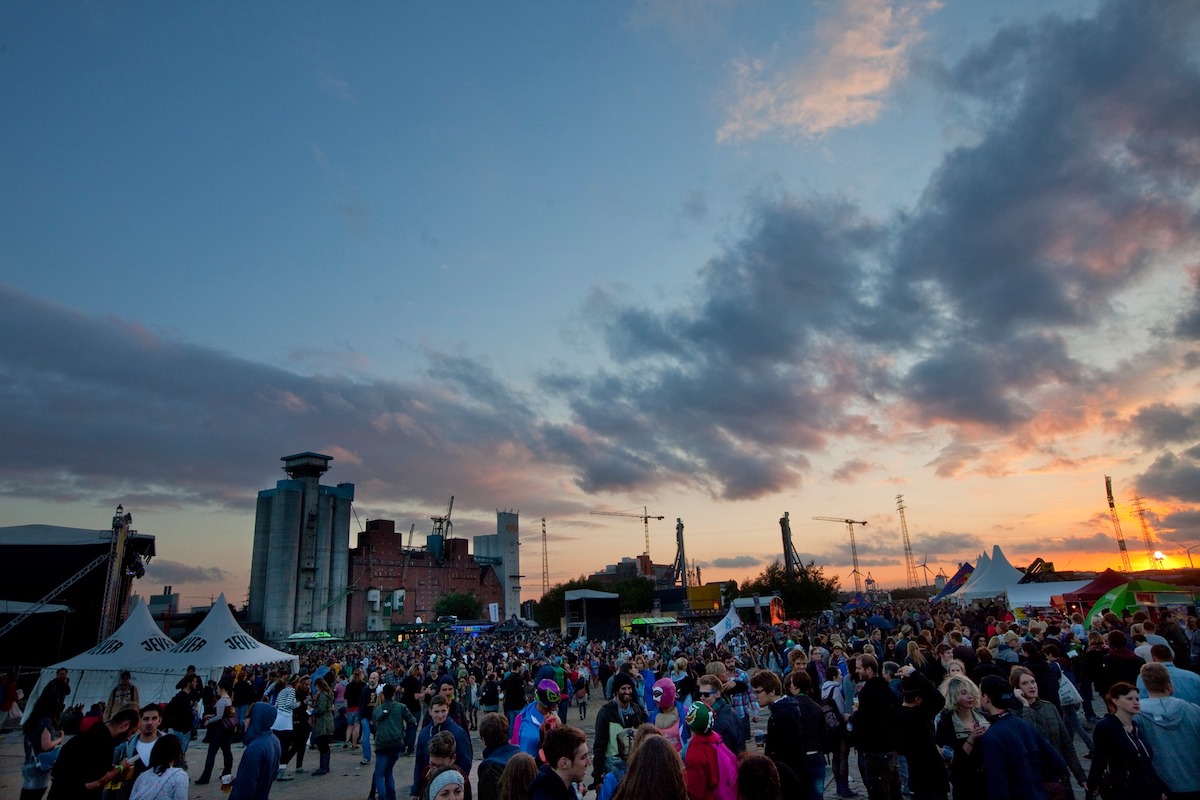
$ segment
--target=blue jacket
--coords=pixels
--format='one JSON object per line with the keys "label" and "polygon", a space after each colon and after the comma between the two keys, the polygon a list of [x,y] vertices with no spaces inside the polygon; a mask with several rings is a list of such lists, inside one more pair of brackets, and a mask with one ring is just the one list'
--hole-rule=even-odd
{"label": "blue jacket", "polygon": [[251,708],[248,724],[243,738],[246,748],[241,758],[230,795],[228,800],[264,800],[268,797],[280,763],[281,749],[278,738],[273,734],[271,727],[277,717],[277,708],[265,702],[257,702]]}
{"label": "blue jacket", "polygon": [[466,775],[470,775],[473,758],[473,751],[470,737],[463,728],[448,718],[442,725],[429,725],[419,731],[416,744],[413,782],[410,795],[415,796],[420,793],[422,779],[428,766],[430,741],[433,735],[442,731],[448,731],[452,733],[456,741],[455,765]]}
{"label": "blue jacket", "polygon": [[540,737],[540,729],[545,720],[544,714],[539,709],[536,700],[526,706],[521,712],[522,718],[520,727],[518,731],[518,745],[522,751],[538,760],[538,748]]}
{"label": "blue jacket", "polygon": [[987,779],[987,799],[992,800],[1006,800],[1017,797],[1033,800],[1044,800],[1043,776],[1069,776],[1067,764],[1047,739],[1030,724],[1008,712],[996,719],[980,740]]}

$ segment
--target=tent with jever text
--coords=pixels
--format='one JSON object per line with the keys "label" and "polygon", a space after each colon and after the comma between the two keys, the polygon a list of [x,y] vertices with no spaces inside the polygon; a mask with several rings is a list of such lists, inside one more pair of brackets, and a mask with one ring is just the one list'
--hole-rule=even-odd
{"label": "tent with jever text", "polygon": [[258,641],[245,632],[235,620],[223,593],[198,627],[168,651],[157,654],[139,665],[138,672],[144,677],[154,673],[158,678],[158,690],[155,696],[169,698],[174,695],[176,683],[191,665],[202,679],[219,679],[227,667],[287,663],[293,672],[299,670],[299,660],[297,656],[273,648]]}
{"label": "tent with jever text", "polygon": [[67,706],[81,704],[87,709],[94,703],[107,700],[112,689],[118,683],[121,672],[127,670],[132,673],[143,703],[158,699],[144,695],[138,672],[139,666],[156,654],[166,652],[175,646],[175,642],[163,634],[154,621],[145,602],[135,601],[125,621],[113,634],[86,651],[67,660],[43,669],[26,705],[26,712],[30,711],[46,685],[55,678],[58,669],[62,668],[68,671],[72,693],[67,699]]}

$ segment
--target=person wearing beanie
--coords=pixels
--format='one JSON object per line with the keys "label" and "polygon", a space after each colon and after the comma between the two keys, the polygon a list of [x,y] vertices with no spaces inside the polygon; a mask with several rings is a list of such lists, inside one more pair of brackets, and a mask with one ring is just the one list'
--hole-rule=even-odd
{"label": "person wearing beanie", "polygon": [[685,719],[690,738],[684,759],[684,776],[689,800],[712,800],[717,797],[719,787],[735,785],[737,776],[737,759],[724,743],[720,735],[715,730],[715,716],[704,703],[696,702],[689,710]]}
{"label": "person wearing beanie", "polygon": [[521,750],[537,759],[541,727],[549,716],[556,715],[561,696],[557,682],[552,678],[545,678],[538,682],[535,689],[535,698],[517,716],[517,743]]}
{"label": "person wearing beanie", "polygon": [[991,725],[978,741],[983,760],[988,800],[1008,800],[1012,798],[1038,798],[1046,796],[1043,776],[1067,775],[1068,768],[1066,762],[1048,740],[1031,725],[1010,712],[1019,704],[1009,684],[998,676],[986,676],[980,686],[983,710],[991,719]]}
{"label": "person wearing beanie", "polygon": [[626,672],[619,672],[613,679],[612,689],[613,699],[603,705],[597,713],[595,725],[595,744],[593,750],[593,788],[598,789],[606,772],[622,770],[618,750],[617,738],[625,732],[630,732],[647,721],[646,714],[634,700],[635,682]]}

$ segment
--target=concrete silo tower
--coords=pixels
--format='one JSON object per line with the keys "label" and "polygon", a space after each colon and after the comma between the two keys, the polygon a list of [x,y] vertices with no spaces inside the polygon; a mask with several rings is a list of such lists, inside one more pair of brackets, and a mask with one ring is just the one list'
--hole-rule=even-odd
{"label": "concrete silo tower", "polygon": [[275,488],[259,492],[253,545],[249,602],[249,621],[264,639],[277,642],[296,632],[324,631],[341,638],[345,633],[351,507],[354,497],[354,484],[346,483],[334,487],[319,485],[320,478],[329,468],[330,456],[309,452],[282,457],[288,479],[278,481]]}

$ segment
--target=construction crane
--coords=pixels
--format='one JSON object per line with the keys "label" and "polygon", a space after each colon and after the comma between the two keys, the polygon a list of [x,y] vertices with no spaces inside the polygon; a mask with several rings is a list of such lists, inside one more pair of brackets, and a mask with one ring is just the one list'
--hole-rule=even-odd
{"label": "construction crane", "polygon": [[790,578],[795,578],[797,571],[801,568],[802,563],[794,546],[790,526],[790,514],[786,510],[779,521],[781,529],[785,574]]}
{"label": "construction crane", "polygon": [[415,530],[415,523],[412,523],[408,537],[406,550],[404,554],[404,562],[400,584],[401,588],[407,589],[406,577],[409,566],[412,560],[412,555],[413,537]]}
{"label": "construction crane", "polygon": [[672,571],[672,586],[690,587],[690,576],[685,555],[683,531],[684,527],[681,518],[677,518],[676,532],[677,544],[677,552]]}
{"label": "construction crane", "polygon": [[644,525],[645,543],[645,547],[644,554],[648,556],[650,543],[648,523],[649,519],[662,520],[666,517],[659,515],[660,516],[649,515],[646,507],[644,505],[643,510],[643,514],[639,515],[634,513],[620,512],[592,511],[591,514],[632,518],[642,520]]}
{"label": "construction crane", "polygon": [[836,522],[846,524],[848,529],[851,547],[853,567],[851,574],[854,578],[855,588],[855,594],[861,594],[862,590],[861,581],[862,574],[859,569],[856,543],[854,533],[854,525],[861,525],[865,527],[868,521],[859,521],[846,518],[839,518],[824,516],[814,516],[813,520]]}
{"label": "construction crane", "polygon": [[541,518],[542,528],[542,577],[543,599],[548,594],[549,590],[548,563],[548,552],[546,518]]}
{"label": "construction crane", "polygon": [[431,517],[433,524],[432,535],[442,535],[447,539],[452,536],[452,523],[450,519],[454,503],[454,496],[450,496],[447,512],[444,516],[435,516]]}
{"label": "construction crane", "polygon": [[902,494],[897,494],[896,498],[901,527],[907,573],[908,588],[916,588],[920,585],[907,527],[905,513],[906,507],[903,502]]}
{"label": "construction crane", "polygon": [[1145,505],[1141,497],[1135,494],[1134,499],[1133,508],[1142,528],[1143,542],[1145,547],[1150,569],[1154,569],[1158,567],[1158,562],[1156,556],[1156,547],[1154,541],[1153,533],[1147,522]]}
{"label": "construction crane", "polygon": [[1123,571],[1128,573],[1132,571],[1128,552],[1125,540],[1123,535],[1114,501],[1112,486],[1112,478],[1106,475],[1105,480],[1107,498],[1111,519],[1119,547],[1122,563],[1122,567]]}

